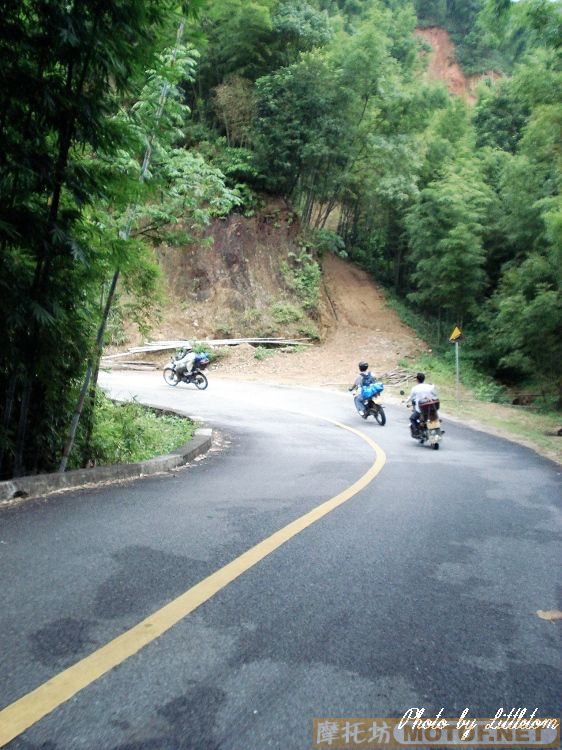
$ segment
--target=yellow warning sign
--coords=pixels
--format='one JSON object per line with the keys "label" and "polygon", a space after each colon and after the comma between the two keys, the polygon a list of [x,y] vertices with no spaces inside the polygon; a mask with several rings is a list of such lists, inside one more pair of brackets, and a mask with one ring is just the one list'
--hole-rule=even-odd
{"label": "yellow warning sign", "polygon": [[458,340],[462,337],[462,333],[461,329],[457,326],[455,326],[449,338],[449,342],[453,343]]}

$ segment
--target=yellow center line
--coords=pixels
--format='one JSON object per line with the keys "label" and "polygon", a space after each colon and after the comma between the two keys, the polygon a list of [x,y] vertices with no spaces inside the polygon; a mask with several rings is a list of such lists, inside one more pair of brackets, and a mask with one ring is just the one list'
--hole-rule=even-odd
{"label": "yellow center line", "polygon": [[368,485],[381,470],[386,462],[386,456],[380,447],[366,435],[355,429],[335,421],[322,418],[343,429],[358,435],[373,448],[376,458],[368,471],[349,487],[273,534],[206,578],[142,621],[80,661],[50,679],[0,711],[0,748],[5,745],[80,691],[160,636],[234,580],[305,529],[351,498]]}

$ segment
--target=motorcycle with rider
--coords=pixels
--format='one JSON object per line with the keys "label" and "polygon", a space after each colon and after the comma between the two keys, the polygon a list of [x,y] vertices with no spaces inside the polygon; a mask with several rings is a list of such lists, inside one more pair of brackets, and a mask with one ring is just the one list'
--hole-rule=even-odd
{"label": "motorcycle with rider", "polygon": [[179,382],[192,383],[201,390],[207,389],[208,381],[203,371],[211,361],[207,352],[195,352],[191,346],[186,346],[170,359],[170,361],[164,369],[163,376],[166,383],[171,386],[176,386]]}
{"label": "motorcycle with rider", "polygon": [[[439,399],[435,385],[425,382],[425,373],[418,372],[416,376],[417,383],[413,386],[407,400],[406,405],[412,407],[412,413],[410,417],[410,427],[411,437],[423,444],[427,442],[434,450],[438,450],[444,434],[438,412],[440,405]],[[404,396],[404,391],[399,392]]]}
{"label": "motorcycle with rider", "polygon": [[348,390],[354,393],[354,401],[358,413],[365,421],[371,414],[382,427],[386,422],[386,415],[382,403],[381,394],[384,388],[383,382],[377,381],[375,376],[370,372],[368,362],[362,361],[358,363],[359,373],[355,381]]}

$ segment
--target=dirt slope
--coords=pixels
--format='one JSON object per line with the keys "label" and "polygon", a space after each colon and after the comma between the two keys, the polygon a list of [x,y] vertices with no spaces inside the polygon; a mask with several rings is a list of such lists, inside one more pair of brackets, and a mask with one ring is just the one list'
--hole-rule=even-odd
{"label": "dirt slope", "polygon": [[[296,351],[268,350],[264,359],[256,359],[256,348],[247,344],[226,349],[227,354],[212,366],[212,377],[231,377],[290,385],[335,386],[350,386],[356,375],[359,360],[367,360],[373,372],[380,377],[404,368],[404,364],[414,360],[419,353],[427,350],[427,346],[409,327],[402,323],[395,312],[387,305],[385,297],[368,274],[352,264],[333,255],[326,255],[323,260],[323,285],[320,309],[321,327],[324,334],[321,342]],[[182,339],[201,340],[214,335],[203,332],[203,323],[194,326],[193,322],[202,321],[210,307],[209,300],[200,304],[193,302],[186,313],[179,304],[176,311],[168,310],[161,326],[153,331],[151,340]],[[170,354],[150,355],[143,353],[130,359],[151,360],[163,368]],[[216,314],[228,319],[228,309],[218,307]],[[141,343],[138,334],[131,336],[128,346]],[[228,296],[226,286],[219,296],[223,305]],[[125,347],[111,347],[112,353]],[[239,337],[245,337],[244,331],[239,329]]]}
{"label": "dirt slope", "polygon": [[[256,359],[254,347],[236,347],[213,368],[213,374],[258,379],[287,384],[340,385],[351,383],[360,360],[367,359],[376,375],[381,375],[397,368],[400,362],[414,356],[426,347],[386,304],[384,296],[366,272],[332,254],[323,257],[323,277],[317,311],[311,318],[301,317],[296,320],[280,323],[275,314],[275,306],[299,306],[299,298],[288,284],[281,267],[301,251],[299,243],[299,223],[293,211],[281,200],[270,198],[263,210],[250,217],[234,214],[213,223],[209,230],[213,243],[183,248],[160,248],[157,256],[166,280],[168,302],[165,307],[163,319],[152,329],[151,340],[264,337],[275,336],[303,338],[312,327],[320,334],[322,342],[302,351],[271,354],[262,359]],[[139,334],[129,325],[127,346],[142,344]],[[164,365],[168,357],[164,356],[160,365]]]}
{"label": "dirt slope", "polygon": [[357,370],[357,363],[363,359],[367,360],[375,374],[382,375],[399,367],[399,361],[415,355],[428,348],[411,330],[401,322],[395,312],[386,306],[384,296],[365,272],[333,255],[327,255],[323,262],[325,291],[331,315],[325,340],[322,344],[294,353],[277,353],[260,361],[255,359],[255,351],[251,346],[238,347],[222,362],[215,374],[221,376],[238,377],[288,384],[343,386],[352,382]]}
{"label": "dirt slope", "polygon": [[[227,337],[268,336],[274,332],[266,330],[272,325],[270,314],[271,305],[277,301],[289,301],[289,294],[280,268],[291,252],[295,253],[299,250],[296,240],[299,225],[295,215],[281,199],[270,199],[263,209],[250,217],[235,213],[214,221],[206,234],[213,241],[209,244],[194,244],[185,248],[163,247],[158,250],[158,261],[166,277],[170,300],[176,301],[175,307],[168,306],[160,330],[159,338]],[[295,335],[295,329],[285,333]]]}

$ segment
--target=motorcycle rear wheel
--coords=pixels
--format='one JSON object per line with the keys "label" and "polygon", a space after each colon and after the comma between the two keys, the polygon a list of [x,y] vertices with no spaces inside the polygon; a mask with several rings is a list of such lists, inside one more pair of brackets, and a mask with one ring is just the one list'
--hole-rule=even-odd
{"label": "motorcycle rear wheel", "polygon": [[384,426],[386,423],[386,416],[384,410],[382,406],[378,406],[374,409],[373,414],[375,419],[379,425]]}
{"label": "motorcycle rear wheel", "polygon": [[172,368],[166,367],[163,372],[163,376],[166,383],[171,386],[176,386],[179,381],[175,371]]}
{"label": "motorcycle rear wheel", "polygon": [[208,381],[205,375],[201,373],[194,376],[193,381],[197,388],[201,390],[205,390],[208,385]]}
{"label": "motorcycle rear wheel", "polygon": [[438,450],[439,448],[440,447],[438,442],[436,443],[434,443],[432,447],[433,447],[434,450]]}

